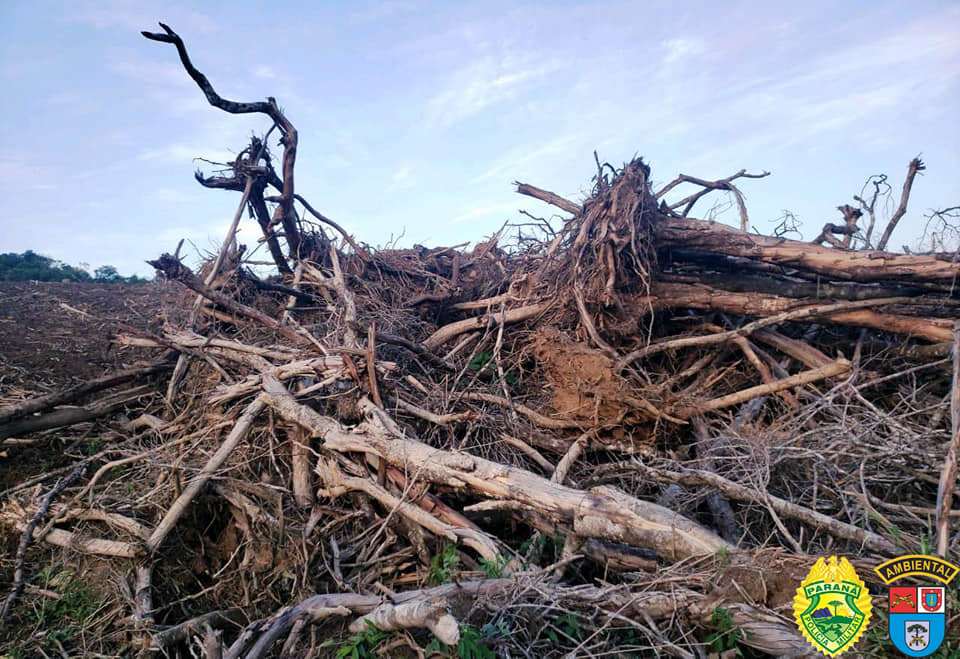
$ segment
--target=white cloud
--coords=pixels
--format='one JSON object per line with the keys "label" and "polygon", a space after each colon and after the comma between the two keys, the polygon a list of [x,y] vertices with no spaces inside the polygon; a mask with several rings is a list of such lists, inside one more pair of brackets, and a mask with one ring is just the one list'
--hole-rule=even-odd
{"label": "white cloud", "polygon": [[510,179],[517,176],[532,163],[538,162],[547,157],[571,152],[572,148],[579,138],[575,135],[566,135],[557,137],[538,145],[534,144],[526,144],[512,149],[498,159],[493,166],[470,180],[474,184],[499,177]]}
{"label": "white cloud", "polygon": [[684,59],[694,58],[703,54],[707,51],[706,43],[699,39],[691,37],[680,37],[663,41],[661,44],[665,51],[662,61],[664,65],[669,65]]}
{"label": "white cloud", "polygon": [[180,33],[187,32],[209,33],[217,29],[217,23],[206,14],[190,9],[182,9],[171,7],[161,8],[143,3],[120,0],[98,0],[94,2],[77,2],[69,3],[68,19],[83,24],[99,29],[105,29],[161,31],[156,16],[166,14],[168,18],[163,21]]}
{"label": "white cloud", "polygon": [[402,183],[409,180],[411,176],[411,168],[405,165],[399,169],[394,172],[391,178],[393,183],[397,184]]}
{"label": "white cloud", "polygon": [[517,98],[526,87],[542,79],[559,68],[556,62],[535,63],[529,58],[518,58],[510,56],[498,57],[486,56],[472,62],[455,73],[445,87],[428,102],[427,109],[428,119],[446,125],[468,118],[492,106]]}

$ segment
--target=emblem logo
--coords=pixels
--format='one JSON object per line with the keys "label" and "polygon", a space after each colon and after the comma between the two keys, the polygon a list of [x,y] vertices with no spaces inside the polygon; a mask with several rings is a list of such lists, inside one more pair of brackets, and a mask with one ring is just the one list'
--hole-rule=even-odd
{"label": "emblem logo", "polygon": [[794,616],[800,630],[815,649],[831,657],[837,657],[855,644],[866,629],[871,613],[871,597],[865,585],[847,559],[833,556],[818,559],[797,591],[794,600]]}
{"label": "emblem logo", "polygon": [[[945,586],[889,586],[889,636],[899,651],[910,657],[922,657],[930,655],[939,648],[945,638],[946,605]],[[874,571],[888,584],[908,576],[926,576],[948,585],[960,569],[936,557],[912,555],[897,558],[879,565]]]}

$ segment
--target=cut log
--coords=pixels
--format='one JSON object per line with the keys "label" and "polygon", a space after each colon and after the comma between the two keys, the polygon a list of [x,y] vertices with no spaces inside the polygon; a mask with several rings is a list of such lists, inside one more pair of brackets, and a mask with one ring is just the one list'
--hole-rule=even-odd
{"label": "cut log", "polygon": [[680,218],[664,218],[655,224],[655,239],[658,247],[678,247],[739,257],[744,257],[808,271],[839,279],[864,282],[882,282],[893,281],[904,284],[950,283],[960,278],[960,262],[952,261],[952,255],[903,255],[877,251],[851,251],[829,248],[793,240],[750,234],[718,222]]}

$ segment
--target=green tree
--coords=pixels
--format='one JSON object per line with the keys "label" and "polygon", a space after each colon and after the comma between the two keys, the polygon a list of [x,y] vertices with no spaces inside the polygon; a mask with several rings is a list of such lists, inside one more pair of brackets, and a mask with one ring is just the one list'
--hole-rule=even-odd
{"label": "green tree", "polygon": [[105,265],[97,268],[94,273],[95,280],[99,282],[111,283],[115,283],[123,281],[123,277],[120,276],[116,268],[111,265]]}

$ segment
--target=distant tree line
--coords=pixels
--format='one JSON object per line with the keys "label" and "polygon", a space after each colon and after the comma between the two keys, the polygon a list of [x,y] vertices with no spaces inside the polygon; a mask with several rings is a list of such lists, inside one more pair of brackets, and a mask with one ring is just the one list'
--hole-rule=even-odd
{"label": "distant tree line", "polygon": [[128,277],[121,276],[113,265],[106,265],[96,268],[92,275],[85,270],[68,265],[46,256],[28,250],[21,254],[5,253],[0,254],[0,281],[58,281],[139,284],[149,281],[135,275]]}

